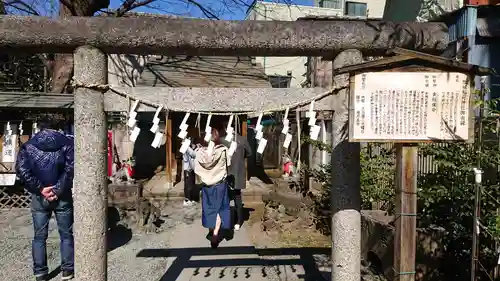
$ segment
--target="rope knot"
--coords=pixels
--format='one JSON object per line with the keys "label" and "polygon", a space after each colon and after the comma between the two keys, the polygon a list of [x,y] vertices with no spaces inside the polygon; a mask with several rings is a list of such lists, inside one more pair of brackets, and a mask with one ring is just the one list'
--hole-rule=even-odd
{"label": "rope knot", "polygon": [[73,88],[77,89],[78,88],[84,88],[105,92],[109,91],[111,88],[111,86],[107,84],[88,83],[84,83],[74,80],[72,80],[71,84]]}

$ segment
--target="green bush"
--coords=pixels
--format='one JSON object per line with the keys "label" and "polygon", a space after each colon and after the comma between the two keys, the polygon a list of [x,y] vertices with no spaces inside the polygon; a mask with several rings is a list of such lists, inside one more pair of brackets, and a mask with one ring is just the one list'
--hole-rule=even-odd
{"label": "green bush", "polygon": [[[431,172],[421,173],[418,179],[418,227],[424,228],[439,227],[445,230],[441,247],[444,254],[443,278],[449,280],[460,280],[468,278],[471,260],[474,194],[475,185],[473,168],[479,166],[484,171],[482,184],[481,203],[481,230],[479,240],[479,257],[478,274],[487,280],[486,272],[491,273],[498,259],[498,248],[500,244],[496,244],[500,235],[500,187],[499,182],[500,144],[498,130],[500,126],[499,115],[492,115],[499,101],[495,100],[486,104],[491,114],[482,120],[482,131],[476,130],[476,137],[480,135],[481,139],[476,139],[475,144],[455,143],[437,145],[433,144],[420,144],[420,156],[432,157],[435,167]],[[393,149],[386,149],[383,145],[373,143],[362,148],[360,161],[361,165],[361,186],[362,208],[371,209],[374,202],[381,202],[382,208],[392,212],[394,196],[395,157]],[[310,174],[324,184],[322,192],[316,199],[317,203],[314,207],[318,227],[324,234],[330,234],[330,202],[331,168],[329,164],[317,169],[309,170]],[[322,150],[332,151],[328,145],[309,142]]]}

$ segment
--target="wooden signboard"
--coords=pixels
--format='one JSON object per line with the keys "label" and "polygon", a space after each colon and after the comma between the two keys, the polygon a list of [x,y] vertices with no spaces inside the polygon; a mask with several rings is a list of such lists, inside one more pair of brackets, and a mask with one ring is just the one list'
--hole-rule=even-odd
{"label": "wooden signboard", "polygon": [[349,140],[355,142],[393,142],[406,143],[410,142],[447,141],[468,141],[471,136],[470,130],[472,125],[470,118],[471,89],[468,75],[455,72],[369,72],[357,74],[351,79],[351,90],[349,110]]}

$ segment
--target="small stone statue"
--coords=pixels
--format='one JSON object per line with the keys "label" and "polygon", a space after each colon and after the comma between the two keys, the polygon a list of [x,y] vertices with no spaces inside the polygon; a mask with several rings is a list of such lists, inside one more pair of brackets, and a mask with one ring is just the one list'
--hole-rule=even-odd
{"label": "small stone statue", "polygon": [[134,175],[135,159],[132,157],[127,160],[122,161],[121,165],[116,164],[116,171],[110,178],[111,182],[114,184],[126,183],[130,184],[131,183],[135,183],[135,179],[133,177]]}

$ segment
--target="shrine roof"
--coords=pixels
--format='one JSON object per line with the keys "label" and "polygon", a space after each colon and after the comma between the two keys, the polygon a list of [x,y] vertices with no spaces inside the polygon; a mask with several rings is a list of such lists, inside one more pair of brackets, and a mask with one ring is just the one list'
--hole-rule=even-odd
{"label": "shrine roof", "polygon": [[211,87],[224,88],[228,87],[237,88],[270,88],[271,86],[266,75],[261,65],[252,63],[251,57],[205,57],[185,56],[165,57],[159,56],[149,58],[144,70],[136,86],[167,87]]}
{"label": "shrine roof", "polygon": [[326,21],[368,21],[366,20],[375,21],[383,21],[383,18],[367,17],[354,16],[342,15],[305,15],[307,16],[300,17],[296,20],[305,20]]}
{"label": "shrine roof", "polygon": [[435,68],[443,71],[456,72],[478,75],[492,75],[499,76],[493,68],[483,67],[459,61],[455,59],[432,55],[411,50],[399,48],[394,48],[387,52],[388,56],[377,60],[369,61],[335,70],[333,71],[333,75],[337,75],[345,73],[376,71],[381,71],[406,66],[420,66],[423,68]]}

